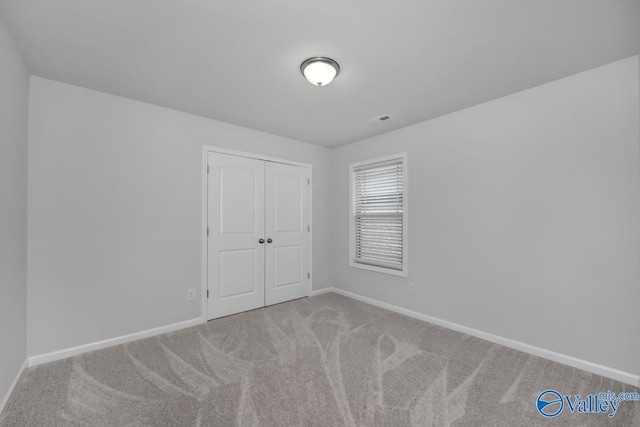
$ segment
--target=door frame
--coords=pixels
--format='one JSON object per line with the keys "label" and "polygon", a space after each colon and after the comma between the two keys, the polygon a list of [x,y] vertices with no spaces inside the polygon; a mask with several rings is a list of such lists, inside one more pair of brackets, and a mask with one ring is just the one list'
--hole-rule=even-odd
{"label": "door frame", "polygon": [[[201,251],[202,255],[201,260],[201,316],[205,324],[208,320],[208,301],[207,297],[208,281],[208,238],[207,234],[208,220],[208,157],[209,153],[217,153],[285,164],[307,168],[309,172],[310,181],[309,186],[309,224],[311,225],[313,220],[312,215],[312,191],[313,187],[312,172],[312,164],[305,163],[253,153],[239,151],[213,146],[204,145],[202,152],[202,165],[201,174],[202,190],[201,243]],[[310,296],[313,288],[313,273],[312,254],[313,226],[309,233],[309,271],[312,275],[309,279],[309,294],[306,296]]]}

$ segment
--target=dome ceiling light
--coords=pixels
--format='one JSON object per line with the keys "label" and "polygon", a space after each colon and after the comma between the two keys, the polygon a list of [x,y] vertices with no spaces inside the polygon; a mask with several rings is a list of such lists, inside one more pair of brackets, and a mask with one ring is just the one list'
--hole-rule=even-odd
{"label": "dome ceiling light", "polygon": [[305,78],[312,84],[315,86],[324,86],[328,84],[339,74],[340,68],[339,64],[332,59],[325,57],[314,57],[307,59],[300,65],[300,69]]}

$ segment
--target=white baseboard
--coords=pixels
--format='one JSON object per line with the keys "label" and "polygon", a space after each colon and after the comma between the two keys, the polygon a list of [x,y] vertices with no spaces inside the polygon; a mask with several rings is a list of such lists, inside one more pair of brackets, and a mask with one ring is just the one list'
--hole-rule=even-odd
{"label": "white baseboard", "polygon": [[[332,287],[311,291],[311,297],[332,292],[420,320],[437,325],[530,354],[547,359],[589,372],[616,380],[640,388],[640,376],[559,353],[489,333],[420,313],[340,289]],[[0,413],[19,378],[24,368],[34,366],[117,345],[205,323],[203,318],[194,319],[106,340],[44,354],[29,357],[18,373],[12,385],[0,405]]]}
{"label": "white baseboard", "polygon": [[0,414],[2,413],[8,401],[10,396],[23,372],[28,366],[28,361],[26,358],[22,365],[19,369],[15,377],[5,395],[0,403]]}
{"label": "white baseboard", "polygon": [[197,318],[147,330],[126,335],[105,340],[47,353],[39,355],[32,356],[28,358],[28,366],[31,367],[54,361],[63,359],[88,352],[102,349],[166,333],[198,325],[206,322],[201,318]]}
{"label": "white baseboard", "polygon": [[315,296],[331,292],[336,292],[336,289],[332,287],[327,287],[329,288],[324,288],[316,290],[314,290],[311,292],[311,296]]}
{"label": "white baseboard", "polygon": [[485,332],[403,308],[337,288],[327,288],[312,292],[312,296],[333,292],[348,297],[404,315],[479,338],[533,355],[599,375],[613,379],[640,388],[640,376],[566,355],[517,341]]}

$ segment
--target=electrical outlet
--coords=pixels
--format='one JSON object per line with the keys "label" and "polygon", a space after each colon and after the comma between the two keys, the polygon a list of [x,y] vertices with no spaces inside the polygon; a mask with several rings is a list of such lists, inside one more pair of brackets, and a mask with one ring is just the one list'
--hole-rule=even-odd
{"label": "electrical outlet", "polygon": [[415,283],[411,282],[408,283],[409,289],[409,293],[413,294],[414,292],[415,294]]}
{"label": "electrical outlet", "polygon": [[194,300],[196,297],[195,288],[191,288],[189,289],[188,290],[188,299],[190,300]]}

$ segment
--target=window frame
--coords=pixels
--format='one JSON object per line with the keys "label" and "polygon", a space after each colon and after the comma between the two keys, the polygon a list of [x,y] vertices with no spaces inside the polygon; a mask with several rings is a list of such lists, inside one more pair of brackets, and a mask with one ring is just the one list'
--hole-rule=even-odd
{"label": "window frame", "polygon": [[[396,154],[353,163],[349,164],[349,267],[372,271],[380,273],[403,277],[408,277],[408,217],[408,177],[407,156],[406,152]],[[394,160],[401,160],[403,169],[403,205],[402,222],[403,226],[402,241],[402,269],[398,269],[362,263],[355,261],[355,225],[354,202],[354,191],[355,169],[363,166],[367,166]]]}

